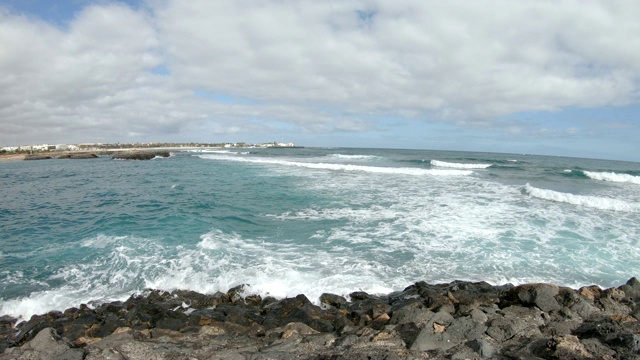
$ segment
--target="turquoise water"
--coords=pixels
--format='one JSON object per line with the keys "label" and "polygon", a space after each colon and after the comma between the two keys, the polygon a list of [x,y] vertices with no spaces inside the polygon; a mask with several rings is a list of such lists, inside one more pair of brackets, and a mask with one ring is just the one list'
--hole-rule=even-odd
{"label": "turquoise water", "polygon": [[145,288],[190,289],[207,293],[223,291],[240,284],[250,284],[249,292],[280,297],[303,293],[316,302],[322,291],[344,295],[357,290],[379,293],[402,289],[414,281],[447,282],[457,279],[498,283],[551,282],[573,287],[595,284],[605,287],[623,284],[630,276],[640,276],[640,163],[524,155],[406,150],[304,148],[300,149],[205,149],[173,153],[170,158],[147,161],[116,161],[106,157],[88,160],[55,160],[0,163],[0,314],[26,317],[49,310],[122,299]]}

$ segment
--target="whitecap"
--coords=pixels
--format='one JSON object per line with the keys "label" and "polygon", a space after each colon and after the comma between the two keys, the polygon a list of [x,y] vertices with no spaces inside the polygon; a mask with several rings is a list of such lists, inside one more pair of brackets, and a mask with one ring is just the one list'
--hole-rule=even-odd
{"label": "whitecap", "polygon": [[372,155],[352,155],[342,154],[336,153],[338,154],[331,154],[326,156],[337,159],[356,160],[375,160],[382,159],[381,157]]}
{"label": "whitecap", "polygon": [[432,166],[441,167],[451,168],[464,169],[483,169],[492,166],[492,164],[459,163],[455,163],[447,162],[436,160],[431,160],[430,163]]}
{"label": "whitecap", "polygon": [[595,180],[625,183],[640,184],[640,176],[635,176],[624,173],[620,174],[613,172],[600,172],[582,171],[588,177]]}
{"label": "whitecap", "polygon": [[640,205],[634,204],[621,200],[604,197],[594,196],[578,195],[533,187],[528,182],[523,189],[524,192],[534,197],[546,200],[577,205],[604,210],[625,211],[636,211],[640,209]]}
{"label": "whitecap", "polygon": [[444,176],[463,176],[470,175],[474,172],[467,170],[424,169],[420,168],[392,167],[382,167],[347,164],[317,163],[292,161],[273,159],[251,158],[237,158],[219,157],[211,155],[198,155],[204,159],[241,161],[253,163],[275,165],[298,167],[313,169],[340,171],[353,171],[374,173],[383,174],[425,175]]}

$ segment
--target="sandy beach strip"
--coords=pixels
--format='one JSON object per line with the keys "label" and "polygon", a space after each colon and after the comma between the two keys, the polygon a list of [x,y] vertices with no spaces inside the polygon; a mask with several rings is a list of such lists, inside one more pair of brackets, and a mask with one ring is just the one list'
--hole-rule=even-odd
{"label": "sandy beach strip", "polygon": [[12,161],[23,160],[25,156],[24,154],[3,154],[5,155],[0,155],[0,162],[5,162]]}

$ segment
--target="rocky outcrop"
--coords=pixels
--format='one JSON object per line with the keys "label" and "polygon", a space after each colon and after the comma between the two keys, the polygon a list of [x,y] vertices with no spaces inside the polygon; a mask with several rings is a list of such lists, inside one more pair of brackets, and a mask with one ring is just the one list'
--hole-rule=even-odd
{"label": "rocky outcrop", "polygon": [[157,157],[169,157],[171,152],[163,150],[159,151],[131,151],[114,153],[112,157],[113,159],[130,160],[149,160],[153,159]]}
{"label": "rocky outcrop", "polygon": [[55,158],[51,155],[49,154],[45,154],[38,153],[34,154],[28,154],[24,156],[24,160],[46,160]]}
{"label": "rocky outcrop", "polygon": [[434,285],[418,282],[399,292],[383,295],[354,292],[347,297],[323,293],[317,306],[303,295],[279,300],[255,295],[245,295],[243,286],[236,287],[226,293],[202,294],[192,291],[167,292],[155,290],[132,296],[127,301],[104,304],[94,309],[85,306],[34,316],[28,321],[15,325],[15,319],[0,317],[0,349],[7,348],[0,359],[26,358],[31,359],[59,358],[74,359],[365,359],[640,359],[640,282],[634,277],[618,288],[603,289],[593,286],[577,290],[548,284],[538,284],[493,286],[483,282],[456,282]]}
{"label": "rocky outcrop", "polygon": [[57,158],[62,159],[92,159],[100,157],[97,154],[93,153],[68,153],[66,154],[62,154]]}

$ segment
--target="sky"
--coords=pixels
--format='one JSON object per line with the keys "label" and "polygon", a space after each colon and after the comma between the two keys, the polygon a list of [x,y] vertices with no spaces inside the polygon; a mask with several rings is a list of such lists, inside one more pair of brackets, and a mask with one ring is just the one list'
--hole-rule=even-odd
{"label": "sky", "polygon": [[333,146],[505,152],[640,161],[640,1],[515,1],[233,0],[56,0],[0,0],[0,147],[33,144],[68,144],[94,142],[292,142],[304,146]]}

